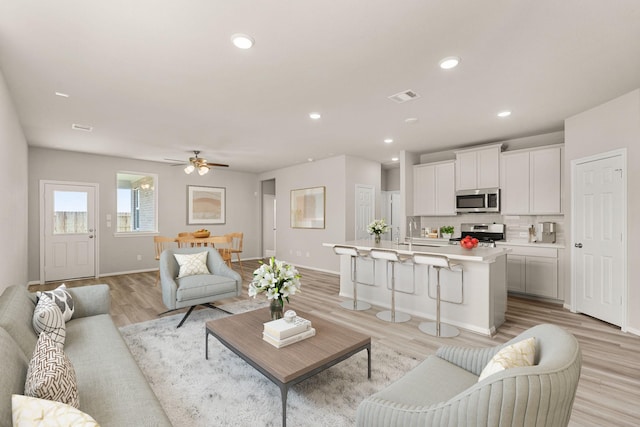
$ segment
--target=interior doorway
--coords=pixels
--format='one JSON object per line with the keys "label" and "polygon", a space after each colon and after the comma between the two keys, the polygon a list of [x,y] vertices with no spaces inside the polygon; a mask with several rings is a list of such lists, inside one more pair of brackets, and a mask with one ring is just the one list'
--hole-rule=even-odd
{"label": "interior doorway", "polygon": [[262,181],[262,256],[267,258],[276,256],[276,242],[277,225],[276,217],[276,196],[275,179]]}
{"label": "interior doorway", "polygon": [[366,239],[370,237],[367,231],[367,226],[374,220],[375,212],[375,186],[356,184],[355,189],[356,216],[355,221],[355,239],[358,240]]}
{"label": "interior doorway", "polygon": [[624,332],[626,328],[627,300],[627,288],[626,223],[627,219],[626,166],[626,150],[619,150],[572,161],[572,232],[573,240],[571,249],[572,269],[572,297],[575,310],[621,327]]}
{"label": "interior doorway", "polygon": [[40,260],[40,283],[90,277],[97,277],[96,251],[97,245],[96,221],[98,184],[40,181],[40,221],[41,227]]}

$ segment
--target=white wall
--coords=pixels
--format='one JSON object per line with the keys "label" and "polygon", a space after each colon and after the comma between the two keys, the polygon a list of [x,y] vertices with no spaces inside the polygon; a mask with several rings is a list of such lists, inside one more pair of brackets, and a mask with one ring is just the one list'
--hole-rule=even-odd
{"label": "white wall", "polygon": [[[374,185],[380,192],[381,170],[380,164],[345,156],[339,156],[293,166],[265,173],[260,176],[260,180],[276,179],[277,225],[277,257],[296,266],[307,267],[334,272],[339,272],[339,260],[330,248],[322,246],[323,243],[335,243],[347,240],[347,224],[353,224],[355,216],[354,207],[355,200],[354,189],[356,183]],[[326,186],[325,213],[325,229],[300,229],[291,227],[289,215],[291,190],[319,186]],[[347,173],[348,168],[354,169]]]}
{"label": "white wall", "polygon": [[[604,104],[567,119],[565,123],[565,182],[571,183],[571,161],[577,159],[621,148],[627,148],[627,172],[628,192],[627,196],[628,240],[628,269],[627,273],[629,290],[628,298],[628,327],[636,333],[640,333],[640,311],[634,308],[640,307],[640,283],[637,279],[640,273],[640,266],[637,261],[640,257],[640,246],[634,243],[640,240],[640,187],[636,184],[640,183],[640,169],[637,165],[640,160],[640,88]],[[565,192],[565,225],[568,245],[572,244],[571,227],[570,185],[565,185]],[[565,271],[570,272],[570,260],[568,258]],[[567,272],[567,281],[570,278]]]}
{"label": "white wall", "polygon": [[[202,225],[186,225],[187,185],[226,187],[226,225],[206,225],[214,235],[237,231],[244,232],[243,258],[259,257],[260,226],[259,205],[260,190],[257,175],[224,169],[214,169],[204,176],[186,175],[181,167],[173,167],[168,164],[31,147],[29,151],[29,230],[29,255],[28,276],[30,281],[39,280],[39,251],[40,245],[39,216],[40,212],[39,193],[39,180],[54,180],[99,183],[99,212],[98,216],[99,244],[99,266],[101,275],[146,270],[157,268],[152,236],[114,237],[115,225],[110,229],[105,226],[106,214],[116,215],[116,172],[127,171],[158,174],[159,206],[158,218],[159,235],[173,236],[182,231],[195,231]],[[137,261],[137,255],[142,255],[142,261]]]}
{"label": "white wall", "polygon": [[3,238],[3,245],[0,245],[0,293],[10,285],[27,283],[27,260],[28,230],[27,223],[28,197],[27,179],[30,168],[27,157],[28,149],[26,140],[3,75],[0,70],[0,199],[3,205],[0,211],[0,234]]}

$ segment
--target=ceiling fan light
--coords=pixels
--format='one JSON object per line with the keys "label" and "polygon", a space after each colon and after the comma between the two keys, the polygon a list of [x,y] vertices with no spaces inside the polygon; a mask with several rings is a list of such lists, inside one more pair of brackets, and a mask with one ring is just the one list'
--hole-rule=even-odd
{"label": "ceiling fan light", "polygon": [[191,174],[195,169],[196,168],[192,165],[189,165],[184,168],[184,172],[187,174]]}
{"label": "ceiling fan light", "polygon": [[207,174],[209,170],[209,168],[205,166],[201,166],[199,167],[198,168],[198,174],[202,176],[203,175]]}

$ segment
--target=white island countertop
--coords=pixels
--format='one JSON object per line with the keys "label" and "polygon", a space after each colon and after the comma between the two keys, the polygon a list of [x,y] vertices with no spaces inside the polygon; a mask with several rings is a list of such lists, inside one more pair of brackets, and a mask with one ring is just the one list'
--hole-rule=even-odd
{"label": "white island countertop", "polygon": [[451,260],[481,262],[490,263],[495,261],[495,259],[508,253],[510,249],[504,247],[488,248],[480,247],[472,249],[466,249],[458,245],[443,245],[426,246],[422,241],[420,245],[396,244],[394,242],[383,240],[378,244],[369,239],[350,241],[342,243],[324,243],[323,246],[332,247],[338,245],[353,246],[361,250],[370,250],[374,248],[396,250],[399,254],[411,255],[414,253],[425,253],[448,256]]}

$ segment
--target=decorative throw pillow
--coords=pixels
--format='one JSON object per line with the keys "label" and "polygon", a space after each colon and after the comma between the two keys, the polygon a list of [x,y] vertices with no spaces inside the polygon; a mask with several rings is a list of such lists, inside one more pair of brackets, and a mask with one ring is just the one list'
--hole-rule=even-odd
{"label": "decorative throw pillow", "polygon": [[503,348],[497,353],[493,357],[485,367],[481,373],[478,382],[493,374],[510,368],[528,366],[533,366],[536,351],[535,342],[535,336],[527,339],[520,341]]}
{"label": "decorative throw pillow", "polygon": [[79,408],[79,401],[75,371],[70,361],[64,352],[50,337],[47,333],[41,333],[37,342],[32,359],[29,364],[25,384],[25,395],[43,399],[53,400]]}
{"label": "decorative throw pillow", "polygon": [[174,254],[175,257],[180,267],[178,278],[194,275],[206,274],[210,274],[206,264],[208,252],[204,252],[193,254]]}
{"label": "decorative throw pillow", "polygon": [[71,295],[67,290],[66,286],[63,282],[60,286],[53,290],[49,291],[36,292],[36,296],[39,298],[43,295],[47,295],[52,301],[56,303],[62,312],[64,317],[65,322],[70,320],[74,312],[74,306],[73,299]]}
{"label": "decorative throw pillow", "polygon": [[65,321],[60,308],[45,294],[41,295],[35,308],[32,323],[34,329],[38,335],[42,332],[46,332],[62,348],[64,345],[66,334]]}
{"label": "decorative throw pillow", "polygon": [[89,415],[69,405],[54,401],[26,396],[13,394],[12,397],[12,413],[13,427],[31,427],[36,426],[59,427],[99,427],[99,424]]}

